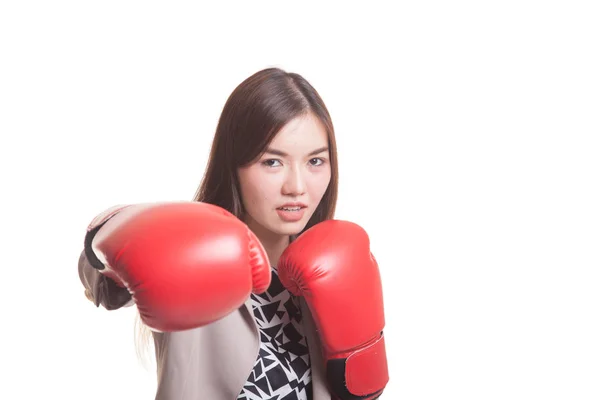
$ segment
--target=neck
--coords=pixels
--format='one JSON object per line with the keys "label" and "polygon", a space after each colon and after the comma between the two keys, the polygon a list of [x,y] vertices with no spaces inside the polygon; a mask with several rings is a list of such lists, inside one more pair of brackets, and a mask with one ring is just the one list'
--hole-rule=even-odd
{"label": "neck", "polygon": [[258,236],[258,237],[266,252],[269,259],[270,264],[272,268],[276,269],[280,258],[282,254],[286,248],[289,244],[289,236],[275,235],[272,237],[264,237]]}
{"label": "neck", "polygon": [[247,224],[252,231],[259,240],[266,252],[269,259],[270,264],[272,268],[277,269],[277,265],[280,257],[290,242],[290,236],[286,235],[277,234],[267,230],[256,224],[252,221],[248,221]]}

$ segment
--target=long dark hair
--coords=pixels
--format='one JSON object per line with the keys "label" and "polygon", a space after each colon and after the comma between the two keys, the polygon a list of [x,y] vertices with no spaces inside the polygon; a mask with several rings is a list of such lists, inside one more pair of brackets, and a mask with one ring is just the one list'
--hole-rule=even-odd
{"label": "long dark hair", "polygon": [[[310,113],[318,117],[327,131],[331,172],[331,179],[324,195],[304,230],[334,216],[338,190],[338,169],[337,150],[333,125],[328,111],[321,97],[308,81],[298,74],[287,72],[278,68],[267,68],[252,75],[237,86],[226,102],[216,129],[209,158],[203,178],[194,196],[194,200],[217,205],[227,210],[240,219],[244,214],[237,174],[237,169],[251,163],[265,151],[268,145],[281,128],[294,118]],[[138,358],[145,363],[150,336],[150,330],[142,323],[138,312],[136,320],[135,341]]]}
{"label": "long dark hair", "polygon": [[312,85],[303,77],[296,73],[287,72],[279,68],[267,68],[253,74],[236,87],[227,100],[225,104],[217,126],[209,158],[203,178],[193,200],[218,205],[240,218],[245,212],[241,198],[237,170],[253,161],[263,153],[271,141],[281,128],[294,118],[310,113],[318,117],[327,131],[331,172],[331,180],[321,201],[304,230],[334,216],[338,190],[338,167],[336,142],[333,124],[329,113],[321,97]]}

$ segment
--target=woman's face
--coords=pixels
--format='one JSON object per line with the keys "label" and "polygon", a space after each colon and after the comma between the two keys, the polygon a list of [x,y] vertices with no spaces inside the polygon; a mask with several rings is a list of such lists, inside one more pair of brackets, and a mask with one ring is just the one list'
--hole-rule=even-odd
{"label": "woman's face", "polygon": [[327,134],[319,119],[312,114],[295,118],[282,128],[274,138],[263,155],[249,165],[238,170],[242,199],[246,213],[244,220],[255,233],[273,233],[281,235],[293,235],[302,231],[319,204],[328,186],[331,176]]}

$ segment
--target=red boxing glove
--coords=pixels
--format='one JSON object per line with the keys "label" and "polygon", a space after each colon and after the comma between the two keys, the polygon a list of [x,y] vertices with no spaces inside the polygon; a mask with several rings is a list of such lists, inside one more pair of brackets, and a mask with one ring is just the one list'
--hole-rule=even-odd
{"label": "red boxing glove", "polygon": [[85,253],[91,265],[123,287],[128,289],[139,310],[142,321],[152,329],[165,332],[196,328],[218,320],[241,306],[252,292],[261,293],[268,288],[271,278],[269,261],[265,251],[259,241],[244,223],[222,208],[201,202],[176,202],[132,205],[112,208],[97,216],[88,228],[85,243]]}
{"label": "red boxing glove", "polygon": [[360,226],[350,222],[335,220],[328,220],[311,227],[287,247],[278,264],[278,271],[282,284],[295,295],[304,297],[315,321],[322,342],[329,386],[339,399],[374,399],[380,396],[389,380],[383,333],[385,323],[381,280],[377,263],[370,251],[368,235]]}

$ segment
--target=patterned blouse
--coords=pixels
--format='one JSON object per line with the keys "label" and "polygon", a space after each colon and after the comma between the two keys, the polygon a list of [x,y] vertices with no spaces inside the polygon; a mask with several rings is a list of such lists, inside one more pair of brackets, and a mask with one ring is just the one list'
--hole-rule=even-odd
{"label": "patterned blouse", "polygon": [[276,270],[272,269],[272,281],[267,291],[259,295],[251,294],[251,302],[254,316],[258,326],[261,340],[260,344],[259,355],[243,389],[237,398],[239,400],[312,400],[312,390],[310,362],[308,348],[302,329],[300,309],[296,298],[287,290],[282,285]]}

